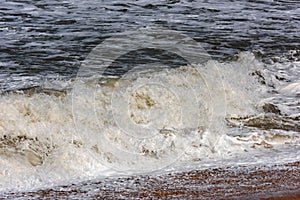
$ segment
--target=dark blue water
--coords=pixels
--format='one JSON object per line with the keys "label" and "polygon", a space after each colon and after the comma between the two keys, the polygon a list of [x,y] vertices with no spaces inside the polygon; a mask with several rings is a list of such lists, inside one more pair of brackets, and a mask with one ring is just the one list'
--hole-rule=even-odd
{"label": "dark blue water", "polygon": [[135,1],[71,0],[60,1],[56,0],[39,0],[35,1],[27,0],[2,0],[0,4],[0,85],[1,91],[19,89],[38,84],[41,80],[54,78],[71,77],[75,75],[80,64],[91,50],[105,39],[116,33],[148,26],[161,27],[179,31],[191,37],[202,44],[206,51],[216,59],[226,59],[242,51],[262,51],[265,56],[281,55],[293,50],[299,49],[300,39],[300,4],[297,0],[285,1],[272,1],[268,0],[256,1],[245,1],[233,2],[228,0],[224,1],[197,1],[189,0],[175,1],[159,0],[153,1],[139,0]]}

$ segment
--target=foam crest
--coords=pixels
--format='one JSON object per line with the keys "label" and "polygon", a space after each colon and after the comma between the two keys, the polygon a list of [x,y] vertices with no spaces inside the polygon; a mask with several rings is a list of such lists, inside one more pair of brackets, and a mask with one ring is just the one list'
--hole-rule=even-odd
{"label": "foam crest", "polygon": [[[211,61],[205,65],[187,66],[174,69],[165,69],[144,73],[132,73],[120,78],[95,77],[69,83],[73,90],[51,93],[47,87],[47,92],[39,91],[8,93],[0,96],[0,190],[15,189],[19,190],[52,185],[121,173],[125,174],[147,172],[175,165],[186,164],[200,161],[219,160],[245,156],[258,150],[278,148],[282,145],[291,145],[299,143],[299,137],[296,130],[292,132],[281,130],[274,131],[266,126],[268,118],[258,118],[263,115],[271,119],[285,122],[289,125],[296,123],[295,119],[286,119],[282,120],[284,116],[262,114],[261,105],[266,99],[270,97],[268,85],[261,83],[263,64],[256,60],[251,53],[241,53],[237,61],[226,63]],[[297,84],[286,87],[297,91]],[[59,82],[57,81],[54,88],[58,88]],[[62,80],[62,88],[67,84]]]}

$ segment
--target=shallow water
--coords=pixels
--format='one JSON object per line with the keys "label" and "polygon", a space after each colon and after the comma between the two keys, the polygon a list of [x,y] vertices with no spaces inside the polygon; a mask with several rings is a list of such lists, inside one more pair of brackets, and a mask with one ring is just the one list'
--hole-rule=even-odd
{"label": "shallow water", "polygon": [[[0,26],[0,77],[0,191],[13,190],[25,190],[124,174],[149,173],[153,171],[163,172],[171,170],[198,169],[207,167],[240,164],[277,163],[299,161],[300,104],[299,21],[299,8],[294,1],[243,1],[238,4],[231,2],[216,3],[207,1],[183,1],[176,3],[161,1],[138,1],[127,3],[115,1],[105,2],[70,1],[6,1],[0,4],[1,21]],[[172,29],[198,42],[211,57],[205,56],[197,63],[191,63],[179,56],[151,49],[138,51],[119,58],[102,75],[96,67],[96,73],[86,78],[85,67],[94,62],[93,55],[100,56],[91,50],[109,37],[124,31],[153,26],[157,28]],[[117,41],[112,47],[119,49],[134,42],[136,34]],[[181,51],[189,57],[197,56],[194,46],[190,45],[187,51]],[[176,41],[167,41],[166,45],[180,46]],[[151,37],[146,33],[145,41],[151,41]],[[132,66],[136,66],[135,71],[131,71]]]}

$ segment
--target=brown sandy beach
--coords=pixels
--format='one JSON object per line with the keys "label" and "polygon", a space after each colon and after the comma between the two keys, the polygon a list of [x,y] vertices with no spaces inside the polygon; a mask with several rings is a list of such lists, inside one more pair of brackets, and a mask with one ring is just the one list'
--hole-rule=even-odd
{"label": "brown sandy beach", "polygon": [[267,166],[246,166],[218,168],[202,170],[194,170],[186,172],[177,172],[161,175],[144,175],[128,177],[113,178],[109,178],[98,181],[92,181],[69,185],[29,192],[13,193],[6,193],[3,197],[7,199],[23,198],[28,199],[123,199],[252,199],[275,200],[300,199],[300,162],[295,162],[286,164]]}

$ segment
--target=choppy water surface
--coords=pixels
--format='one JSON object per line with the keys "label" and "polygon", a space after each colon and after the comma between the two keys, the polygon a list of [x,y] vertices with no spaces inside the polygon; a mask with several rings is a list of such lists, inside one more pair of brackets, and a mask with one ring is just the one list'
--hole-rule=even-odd
{"label": "choppy water surface", "polygon": [[[42,79],[49,78],[74,75],[81,62],[90,51],[104,39],[115,33],[147,26],[158,26],[181,31],[200,42],[206,50],[216,58],[222,58],[247,50],[262,50],[271,55],[279,55],[298,48],[300,35],[298,30],[300,17],[299,4],[295,1],[239,1],[238,3],[229,1],[216,2],[212,1],[183,1],[176,3],[161,1],[134,1],[130,2],[116,1],[79,1],[75,0],[61,1],[40,1],[2,1],[0,5],[0,30],[1,74],[2,78],[1,89],[19,88],[28,85],[34,85]],[[15,82],[16,84],[9,84],[6,82]],[[22,82],[25,78],[27,83]]]}
{"label": "choppy water surface", "polygon": [[[241,1],[237,3],[227,1],[220,3],[205,1],[84,1],[71,0],[67,1],[4,1],[0,3],[0,92],[0,191],[30,189],[112,175],[137,173],[155,170],[172,169],[204,168],[212,166],[299,161],[300,103],[300,82],[299,43],[300,9],[297,1]],[[75,78],[81,63],[91,50],[107,38],[117,33],[143,27],[157,27],[175,30],[184,34],[199,42],[213,58],[205,63],[197,63],[192,66],[178,65],[182,60],[178,60],[176,67],[134,73],[122,79],[118,79],[114,76],[85,79]],[[125,66],[136,65],[130,57],[124,60],[120,59],[109,71],[109,75],[123,75]],[[152,137],[139,137],[142,133],[146,135],[146,130]],[[126,99],[126,106],[122,106],[122,99]],[[171,60],[178,59],[171,56]]]}

